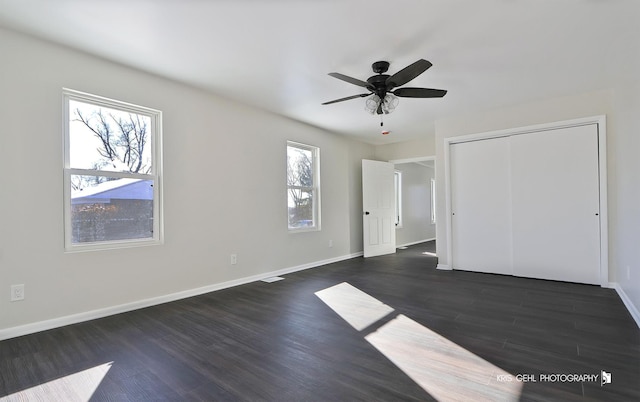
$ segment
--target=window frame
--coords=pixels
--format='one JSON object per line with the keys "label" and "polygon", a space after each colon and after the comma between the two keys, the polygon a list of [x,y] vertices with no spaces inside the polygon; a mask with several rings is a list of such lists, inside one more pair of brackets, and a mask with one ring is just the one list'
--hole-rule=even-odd
{"label": "window frame", "polygon": [[402,171],[398,170],[394,170],[394,179],[395,201],[395,228],[403,228],[402,205]]}
{"label": "window frame", "polygon": [[[91,251],[145,246],[162,244],[164,237],[162,204],[162,112],[158,110],[100,96],[65,88],[63,88],[63,135],[64,217],[64,247],[66,252]],[[82,175],[149,180],[153,180],[153,236],[149,238],[142,238],[73,243],[72,238],[71,179],[73,175]],[[70,100],[145,116],[150,118],[150,133],[151,171],[147,174],[101,170],[95,169],[71,168],[70,163],[70,148],[71,144],[70,131]]]}
{"label": "window frame", "polygon": [[[287,227],[289,233],[296,233],[317,231],[321,231],[321,208],[320,185],[320,147],[294,141],[286,140],[286,156],[287,162],[285,176],[286,180],[287,194],[286,208],[287,214]],[[288,193],[292,187],[299,189],[311,189],[313,203],[312,208],[313,222],[312,226],[294,227],[289,226],[289,216]],[[288,147],[297,148],[303,150],[312,152],[312,179],[313,183],[311,187],[305,186],[290,186],[288,182]]]}
{"label": "window frame", "polygon": [[436,182],[435,178],[431,178],[430,181],[430,193],[431,203],[430,210],[431,220],[431,224],[436,224]]}

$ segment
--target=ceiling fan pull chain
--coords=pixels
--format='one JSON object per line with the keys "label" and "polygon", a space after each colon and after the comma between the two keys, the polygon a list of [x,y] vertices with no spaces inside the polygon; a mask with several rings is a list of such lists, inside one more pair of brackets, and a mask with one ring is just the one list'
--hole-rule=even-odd
{"label": "ceiling fan pull chain", "polygon": [[380,115],[380,121],[381,119],[380,126],[383,127],[383,115]]}

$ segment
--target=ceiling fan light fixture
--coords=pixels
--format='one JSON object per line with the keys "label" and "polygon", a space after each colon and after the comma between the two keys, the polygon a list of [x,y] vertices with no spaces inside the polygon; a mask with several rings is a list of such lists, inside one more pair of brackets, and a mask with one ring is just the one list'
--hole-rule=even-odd
{"label": "ceiling fan light fixture", "polygon": [[371,114],[376,114],[377,110],[381,100],[379,96],[377,95],[373,95],[366,100],[365,105],[365,110],[367,111]]}
{"label": "ceiling fan light fixture", "polygon": [[[372,114],[388,114],[392,113],[395,109],[399,102],[399,98],[391,94],[386,94],[386,95],[383,101],[378,95],[374,95],[368,98],[365,104],[365,110]],[[377,113],[380,109],[383,113]]]}
{"label": "ceiling fan light fixture", "polygon": [[392,113],[395,109],[399,102],[399,100],[397,96],[391,94],[387,94],[384,99],[382,103],[382,111],[386,114]]}

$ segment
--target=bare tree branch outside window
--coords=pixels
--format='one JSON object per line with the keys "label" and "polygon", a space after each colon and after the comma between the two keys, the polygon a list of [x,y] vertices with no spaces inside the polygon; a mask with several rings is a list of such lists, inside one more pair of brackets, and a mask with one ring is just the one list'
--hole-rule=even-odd
{"label": "bare tree branch outside window", "polygon": [[288,146],[287,149],[287,182],[288,190],[289,228],[296,228],[314,225],[314,180],[313,153],[311,150]]}
{"label": "bare tree branch outside window", "polygon": [[[92,135],[99,142],[95,149],[94,157],[86,168],[97,170],[111,170],[123,172],[146,174],[151,173],[151,165],[148,159],[149,120],[146,116],[107,109],[101,107],[84,104],[80,107],[73,108],[72,122],[80,123],[85,129],[86,135]],[[100,183],[106,180],[112,180],[103,176],[92,178],[85,175],[71,183],[73,189],[77,190]]]}

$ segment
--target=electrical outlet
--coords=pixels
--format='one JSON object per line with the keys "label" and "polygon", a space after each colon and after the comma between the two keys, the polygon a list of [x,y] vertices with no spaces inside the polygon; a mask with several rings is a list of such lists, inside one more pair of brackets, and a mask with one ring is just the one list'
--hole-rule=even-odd
{"label": "electrical outlet", "polygon": [[328,247],[331,247],[329,248],[333,247],[333,240],[329,240],[328,245]]}
{"label": "electrical outlet", "polygon": [[12,285],[11,288],[11,301],[19,301],[24,300],[25,296],[24,284],[20,284],[16,285]]}
{"label": "electrical outlet", "polygon": [[232,265],[236,265],[237,263],[237,254],[231,254],[230,257],[230,264]]}

